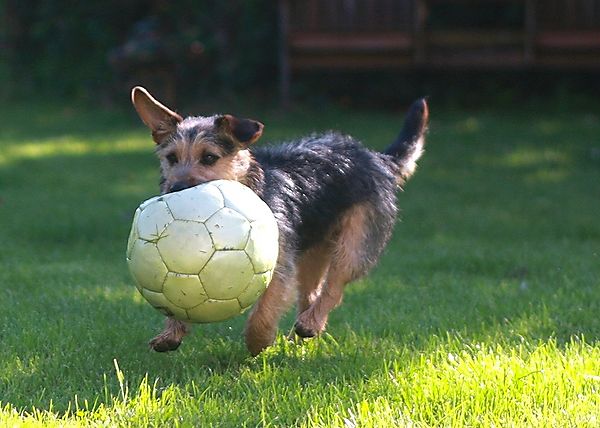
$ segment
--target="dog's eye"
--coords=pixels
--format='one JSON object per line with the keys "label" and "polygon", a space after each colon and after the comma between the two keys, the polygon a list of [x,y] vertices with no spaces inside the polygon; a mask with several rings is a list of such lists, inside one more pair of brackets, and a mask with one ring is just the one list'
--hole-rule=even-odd
{"label": "dog's eye", "polygon": [[203,165],[213,165],[219,158],[218,156],[213,154],[208,153],[203,155],[200,161]]}
{"label": "dog's eye", "polygon": [[173,165],[177,163],[178,161],[177,155],[175,153],[171,153],[166,156],[166,158],[167,162],[171,165]]}

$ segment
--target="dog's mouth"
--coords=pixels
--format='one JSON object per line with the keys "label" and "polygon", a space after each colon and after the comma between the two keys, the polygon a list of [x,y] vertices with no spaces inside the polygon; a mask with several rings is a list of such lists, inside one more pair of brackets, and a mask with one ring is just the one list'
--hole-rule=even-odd
{"label": "dog's mouth", "polygon": [[174,183],[167,189],[166,193],[173,193],[190,188],[195,186],[200,183],[195,183],[180,181]]}

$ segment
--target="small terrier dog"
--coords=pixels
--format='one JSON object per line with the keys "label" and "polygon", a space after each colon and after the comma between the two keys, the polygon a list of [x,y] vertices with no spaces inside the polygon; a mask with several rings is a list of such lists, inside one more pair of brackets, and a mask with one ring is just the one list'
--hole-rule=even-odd
{"label": "small terrier dog", "polygon": [[[376,263],[390,237],[397,216],[396,191],[414,173],[417,160],[422,156],[429,109],[424,99],[416,100],[409,109],[403,128],[396,140],[382,153],[371,151],[349,136],[334,132],[314,135],[273,147],[255,148],[251,146],[262,136],[263,124],[257,121],[226,115],[201,116],[184,118],[157,101],[142,86],[132,89],[132,102],[144,124],[150,128],[160,162],[160,190],[162,194],[179,191],[214,179],[236,180],[250,187],[272,210],[278,223],[280,235],[280,249],[277,265],[270,285],[254,306],[248,318],[245,333],[246,346],[252,355],[256,355],[275,341],[279,319],[295,300],[297,304],[296,334],[303,338],[315,336],[324,331],[330,311],[340,304],[346,284],[366,274]],[[187,323],[167,317],[165,329],[149,343],[151,348],[160,352],[176,350],[189,330]]]}

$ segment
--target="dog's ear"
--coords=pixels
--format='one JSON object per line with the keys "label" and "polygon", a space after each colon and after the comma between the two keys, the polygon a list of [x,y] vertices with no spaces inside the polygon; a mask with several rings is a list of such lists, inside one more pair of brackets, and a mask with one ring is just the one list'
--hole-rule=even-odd
{"label": "dog's ear", "polygon": [[174,131],[178,123],[182,121],[182,117],[165,106],[152,97],[146,89],[139,86],[132,88],[131,96],[132,102],[143,123],[151,129],[153,138],[156,144],[162,142],[164,138]]}
{"label": "dog's ear", "polygon": [[238,118],[231,115],[225,115],[219,116],[215,119],[215,126],[220,130],[232,136],[240,144],[245,147],[256,142],[262,134],[264,126],[263,124],[257,121],[249,119]]}

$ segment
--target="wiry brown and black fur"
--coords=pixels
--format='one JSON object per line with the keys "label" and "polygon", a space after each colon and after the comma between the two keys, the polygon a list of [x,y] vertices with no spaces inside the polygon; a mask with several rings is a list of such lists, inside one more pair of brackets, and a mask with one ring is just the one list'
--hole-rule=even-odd
{"label": "wiry brown and black fur", "polygon": [[[255,121],[226,115],[183,118],[158,102],[143,88],[137,87],[132,90],[132,100],[143,122],[151,129],[161,163],[161,193],[173,192],[215,179],[238,180],[252,189],[269,205],[277,220],[280,233],[280,253],[273,279],[250,313],[245,331],[246,345],[254,356],[274,341],[280,316],[297,300],[298,314],[294,329],[300,337],[313,337],[325,329],[329,312],[341,302],[345,285],[366,274],[377,261],[389,239],[396,220],[396,191],[413,173],[423,149],[428,113],[425,99],[418,100],[411,106],[401,134],[383,154],[365,148],[352,137],[335,132],[314,135],[278,146],[254,149],[251,145],[262,135],[263,124]],[[168,318],[165,330],[149,343],[157,351],[175,350],[189,329],[183,322]]]}

